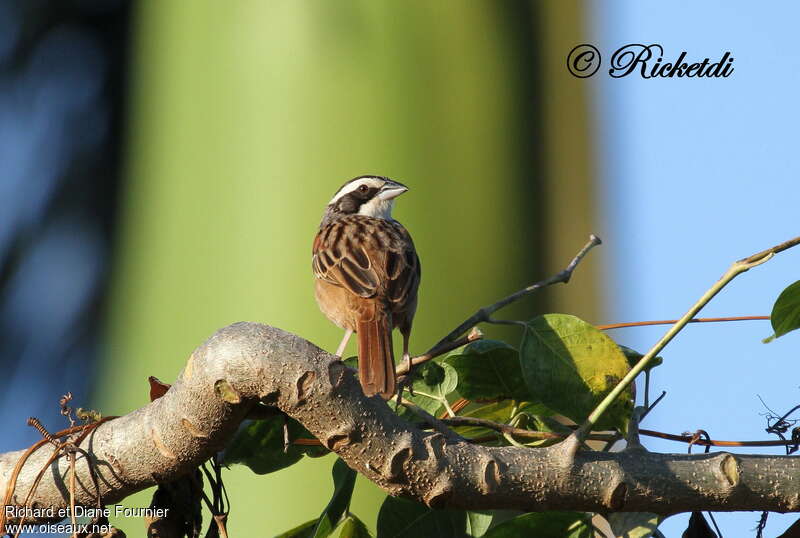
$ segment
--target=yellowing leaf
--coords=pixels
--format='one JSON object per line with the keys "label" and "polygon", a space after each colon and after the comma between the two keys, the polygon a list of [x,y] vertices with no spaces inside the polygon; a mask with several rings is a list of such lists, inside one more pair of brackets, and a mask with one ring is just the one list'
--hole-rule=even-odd
{"label": "yellowing leaf", "polygon": [[[579,423],[585,419],[607,393],[611,391],[629,370],[628,360],[611,338],[593,326],[574,316],[562,314],[546,314],[528,322],[520,349],[522,372],[526,383],[533,394],[547,407]],[[632,407],[630,387],[626,389],[605,413],[596,428],[600,429],[617,427],[625,431]]]}

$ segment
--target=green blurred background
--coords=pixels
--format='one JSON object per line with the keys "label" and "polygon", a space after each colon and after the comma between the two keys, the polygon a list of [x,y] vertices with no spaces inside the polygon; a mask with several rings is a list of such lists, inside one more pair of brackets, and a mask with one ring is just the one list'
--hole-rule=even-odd
{"label": "green blurred background", "polygon": [[[421,352],[479,307],[561,268],[593,230],[591,170],[584,85],[563,69],[563,51],[583,37],[580,14],[575,3],[420,1],[403,2],[241,1],[225,4],[203,0],[150,1],[135,4],[125,179],[102,376],[95,397],[104,414],[123,414],[148,402],[147,375],[173,380],[193,349],[217,329],[239,320],[260,321],[292,331],[327,349],[335,349],[341,333],[319,313],[313,297],[309,250],[324,207],[341,182],[365,172],[386,175],[408,184],[411,191],[399,200],[394,214],[412,232],[422,261],[423,276],[411,352]],[[241,466],[225,473],[233,508],[229,525],[233,536],[271,535],[317,516],[330,496],[332,455],[259,477]],[[507,314],[527,318],[546,310],[565,310],[596,322],[595,261],[589,260],[572,283],[519,304]],[[352,510],[373,527],[383,493],[360,478]],[[126,499],[128,506],[147,506],[152,491]],[[517,338],[517,334],[487,328],[489,334]],[[546,207],[570,207],[569,215],[547,211]]]}

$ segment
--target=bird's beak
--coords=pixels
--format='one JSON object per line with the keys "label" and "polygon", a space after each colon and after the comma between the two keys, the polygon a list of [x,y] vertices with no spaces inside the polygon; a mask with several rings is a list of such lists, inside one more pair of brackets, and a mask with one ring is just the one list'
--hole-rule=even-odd
{"label": "bird's beak", "polygon": [[407,187],[399,183],[394,182],[385,184],[378,193],[378,197],[382,200],[391,200],[404,193],[409,189]]}

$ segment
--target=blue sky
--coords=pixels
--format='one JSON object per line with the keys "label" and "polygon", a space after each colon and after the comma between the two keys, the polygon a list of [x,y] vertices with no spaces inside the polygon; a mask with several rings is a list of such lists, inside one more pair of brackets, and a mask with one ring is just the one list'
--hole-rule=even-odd
{"label": "blue sky", "polygon": [[[676,318],[683,314],[733,261],[800,234],[800,164],[797,159],[798,95],[800,91],[800,50],[795,36],[800,4],[781,2],[764,5],[722,2],[660,2],[609,1],[591,3],[591,33],[606,62],[612,51],[627,43],[662,44],[666,62],[687,50],[687,59],[720,58],[726,50],[733,54],[735,71],[728,79],[612,79],[603,68],[589,82],[595,90],[597,158],[601,173],[603,229],[607,259],[606,294],[609,321]],[[654,371],[652,393],[667,390],[667,396],[642,427],[674,433],[706,428],[714,439],[768,439],[760,396],[775,412],[784,412],[800,402],[799,331],[766,346],[760,340],[771,333],[768,321],[689,326],[664,352],[665,363]],[[770,313],[773,301],[784,287],[800,278],[800,249],[794,249],[739,277],[701,313],[703,317]],[[759,513],[714,514],[726,538],[753,537]],[[644,351],[662,335],[665,327],[618,330],[612,334],[619,342]],[[772,514],[764,536],[777,536],[799,516]],[[666,537],[680,536],[689,516],[675,516],[661,526]],[[648,439],[645,446],[661,453],[686,451],[683,444]],[[781,449],[758,449],[764,453],[781,453]]]}

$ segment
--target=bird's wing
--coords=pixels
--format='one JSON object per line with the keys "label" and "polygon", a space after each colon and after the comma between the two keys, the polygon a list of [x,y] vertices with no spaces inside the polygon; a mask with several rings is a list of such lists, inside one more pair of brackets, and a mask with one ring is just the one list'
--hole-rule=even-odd
{"label": "bird's wing", "polygon": [[395,230],[401,240],[399,244],[404,245],[400,251],[391,250],[386,252],[385,265],[387,281],[387,298],[397,305],[404,305],[413,300],[416,295],[421,276],[421,265],[410,235],[399,223],[394,223]]}
{"label": "bird's wing", "polygon": [[319,232],[314,243],[312,265],[315,276],[320,279],[335,285],[343,287],[357,296],[366,298],[373,297],[378,292],[380,285],[380,279],[370,258],[363,246],[350,239],[343,234],[337,234],[335,229],[330,229],[342,224],[335,222]]}
{"label": "bird's wing", "polygon": [[332,284],[341,286],[358,296],[367,298],[381,296],[397,305],[406,304],[416,293],[420,278],[420,263],[409,234],[399,223],[362,217],[358,219],[345,218],[330,224],[319,232],[314,242],[312,266],[316,277]]}

